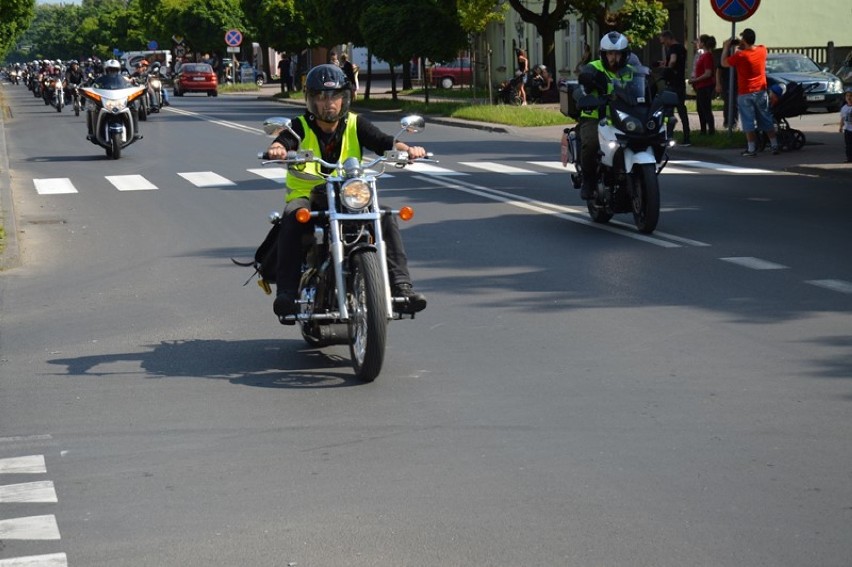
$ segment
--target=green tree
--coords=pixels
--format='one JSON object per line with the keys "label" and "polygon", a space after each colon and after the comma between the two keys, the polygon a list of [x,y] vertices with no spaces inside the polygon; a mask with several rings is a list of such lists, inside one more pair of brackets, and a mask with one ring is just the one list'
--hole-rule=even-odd
{"label": "green tree", "polygon": [[555,69],[555,32],[568,26],[567,17],[572,14],[576,14],[586,21],[595,21],[602,10],[604,13],[615,0],[544,0],[537,6],[541,8],[537,13],[524,5],[524,0],[509,0],[510,5],[516,11],[523,21],[533,24],[541,38],[543,57],[543,63],[550,69]]}
{"label": "green tree", "polygon": [[17,41],[26,31],[35,17],[35,0],[0,0],[0,34],[0,59],[5,58],[6,54],[14,47]]}
{"label": "green tree", "polygon": [[660,0],[626,0],[624,6],[612,15],[611,20],[614,28],[626,35],[630,39],[631,47],[638,48],[644,47],[651,40],[659,35],[668,21],[669,15],[668,11]]}
{"label": "green tree", "polygon": [[[445,61],[455,58],[459,51],[466,45],[466,35],[460,25],[454,2],[443,0],[401,0],[391,6],[380,0],[375,0],[367,5],[360,20],[360,25],[366,44],[375,56],[392,64],[408,64],[414,57],[425,57],[437,61]],[[397,99],[395,76],[392,75],[392,98]]]}
{"label": "green tree", "polygon": [[225,46],[224,41],[225,33],[230,29],[246,29],[246,22],[238,0],[163,0],[160,11],[162,30],[170,30],[172,34],[182,35],[190,47],[197,52],[221,52]]}

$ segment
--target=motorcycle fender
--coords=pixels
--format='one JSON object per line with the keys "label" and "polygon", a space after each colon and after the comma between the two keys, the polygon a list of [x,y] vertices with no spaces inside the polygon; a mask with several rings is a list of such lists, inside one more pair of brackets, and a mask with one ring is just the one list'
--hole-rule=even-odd
{"label": "motorcycle fender", "polygon": [[614,166],[615,157],[619,149],[616,136],[616,130],[611,126],[602,121],[598,128],[598,138],[601,156],[601,163],[609,167]]}
{"label": "motorcycle fender", "polygon": [[648,148],[639,152],[634,152],[629,150],[625,150],[624,157],[625,171],[629,172],[633,170],[634,165],[641,164],[657,164],[656,159],[651,148]]}
{"label": "motorcycle fender", "polygon": [[353,258],[358,254],[368,251],[377,252],[378,250],[376,246],[371,244],[360,244],[349,251],[347,258],[347,263],[351,263]]}

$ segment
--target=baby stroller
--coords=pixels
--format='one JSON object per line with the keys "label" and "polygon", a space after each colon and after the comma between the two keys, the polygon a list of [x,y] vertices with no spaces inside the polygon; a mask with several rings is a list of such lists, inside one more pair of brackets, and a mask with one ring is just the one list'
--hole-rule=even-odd
{"label": "baby stroller", "polygon": [[514,77],[501,82],[496,95],[496,102],[499,103],[514,105],[522,105],[522,98],[519,91],[523,79],[523,75],[519,70]]}
{"label": "baby stroller", "polygon": [[[807,89],[798,82],[772,84],[769,89],[770,109],[774,121],[779,148],[783,150],[799,150],[806,144],[806,136],[802,131],[792,128],[787,119],[806,114],[808,106],[806,96]],[[765,133],[761,133],[760,141],[761,149],[765,148],[769,141]]]}

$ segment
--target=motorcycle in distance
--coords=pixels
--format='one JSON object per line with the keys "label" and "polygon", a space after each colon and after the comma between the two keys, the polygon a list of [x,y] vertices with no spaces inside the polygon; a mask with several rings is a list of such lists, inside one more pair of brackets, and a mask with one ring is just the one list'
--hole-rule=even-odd
{"label": "motorcycle in distance", "polygon": [[82,96],[86,101],[87,123],[90,127],[90,141],[105,148],[107,157],[119,160],[122,149],[141,138],[134,114],[138,101],[145,93],[145,87],[134,85],[120,74],[99,76],[91,85],[79,89]]}
{"label": "motorcycle in distance", "polygon": [[159,112],[164,105],[163,86],[162,79],[163,75],[162,68],[156,61],[152,66],[150,71],[147,76],[147,107],[150,112]]}
{"label": "motorcycle in distance", "polygon": [[79,91],[80,85],[72,83],[66,83],[66,90],[70,99],[73,109],[75,116],[79,116],[82,107],[80,93]]}
{"label": "motorcycle in distance", "polygon": [[600,147],[597,171],[582,171],[580,160],[581,141],[578,128],[565,129],[562,139],[563,166],[569,161],[575,165],[576,173],[571,175],[573,186],[578,189],[582,187],[584,175],[593,175],[596,180],[596,190],[593,197],[586,202],[590,218],[597,223],[606,223],[617,213],[632,213],[638,232],[651,234],[658,225],[660,210],[660,194],[658,176],[668,162],[667,149],[675,144],[670,135],[674,109],[678,100],[675,92],[664,90],[651,99],[649,87],[650,70],[642,65],[631,68],[624,68],[613,81],[613,91],[605,96],[586,95],[580,86],[573,92],[580,110],[599,110],[599,116],[605,117],[598,123],[598,138]]}
{"label": "motorcycle in distance", "polygon": [[[397,215],[406,222],[413,217],[413,209],[406,207],[395,210],[379,208],[377,180],[388,166],[403,167],[410,162],[407,152],[392,150],[370,161],[362,163],[354,156],[341,163],[326,162],[309,150],[289,151],[286,159],[265,161],[264,164],[284,164],[290,167],[291,174],[308,176],[297,166],[315,162],[332,173],[309,176],[321,182],[311,194],[311,210],[301,208],[295,215],[300,223],[314,222],[314,236],[305,245],[305,255],[297,298],[298,313],[279,318],[282,324],[300,324],[302,337],[312,347],[323,347],[335,344],[348,344],[356,377],[363,382],[372,382],[379,374],[383,365],[388,322],[406,316],[393,310],[393,303],[403,304],[407,299],[391,297],[381,220],[383,215]],[[272,137],[285,130],[295,136],[288,118],[275,117],[265,120],[264,131]],[[270,276],[259,259],[260,249],[253,262],[240,262],[232,259],[236,264],[254,266],[261,279],[257,281],[267,294],[271,293]],[[421,116],[406,116],[400,122],[401,130],[394,140],[394,145],[403,133],[421,131],[426,125]],[[269,217],[274,226],[280,225],[281,216],[277,212]]]}
{"label": "motorcycle in distance", "polygon": [[49,100],[50,105],[54,107],[60,113],[65,105],[65,100],[64,96],[65,90],[65,85],[64,80],[60,77],[52,77],[48,92],[50,93]]}

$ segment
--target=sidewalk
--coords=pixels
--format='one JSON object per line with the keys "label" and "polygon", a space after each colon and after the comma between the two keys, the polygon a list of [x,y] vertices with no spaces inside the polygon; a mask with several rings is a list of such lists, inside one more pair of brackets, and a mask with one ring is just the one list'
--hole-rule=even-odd
{"label": "sidewalk", "polygon": [[[670,151],[670,159],[694,159],[750,167],[772,168],[781,171],[819,176],[828,176],[852,179],[852,163],[845,163],[844,143],[843,136],[838,131],[839,115],[834,113],[815,113],[789,119],[790,128],[802,131],[806,138],[806,145],[799,150],[785,151],[776,156],[766,151],[755,158],[745,158],[739,155],[744,148],[728,149],[677,146]],[[551,140],[557,145],[560,141],[564,126],[549,126],[524,128],[463,120],[445,117],[428,117],[427,123],[437,124],[506,133],[519,138]],[[263,98],[271,97],[280,90],[279,84],[268,84],[261,88]],[[690,113],[690,126],[693,133],[693,142],[699,127],[697,113]],[[389,97],[390,93],[374,87],[370,97]],[[718,127],[723,123],[722,111],[715,111],[715,121]],[[544,105],[556,109],[559,105]],[[285,99],[273,99],[285,103]],[[301,104],[300,100],[291,104]],[[727,133],[720,129],[723,136]]]}

